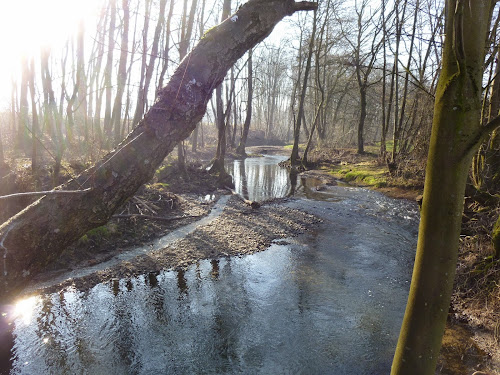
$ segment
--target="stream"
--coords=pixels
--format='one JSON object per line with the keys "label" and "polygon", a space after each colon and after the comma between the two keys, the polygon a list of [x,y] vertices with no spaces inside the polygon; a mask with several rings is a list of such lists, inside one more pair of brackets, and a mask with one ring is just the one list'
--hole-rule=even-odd
{"label": "stream", "polygon": [[294,195],[300,199],[291,199],[283,204],[317,214],[324,222],[311,234],[274,242],[266,251],[244,256],[201,261],[185,270],[170,270],[100,284],[85,292],[74,289],[29,298],[1,313],[0,324],[11,324],[11,333],[0,338],[0,374],[332,374],[339,375],[388,374],[406,303],[417,236],[418,212],[417,204],[388,198],[374,191],[346,186],[329,186],[319,192],[320,181],[313,179],[290,180],[287,170],[277,165],[283,156],[267,156],[229,162],[228,170],[234,177],[237,192],[253,201]]}

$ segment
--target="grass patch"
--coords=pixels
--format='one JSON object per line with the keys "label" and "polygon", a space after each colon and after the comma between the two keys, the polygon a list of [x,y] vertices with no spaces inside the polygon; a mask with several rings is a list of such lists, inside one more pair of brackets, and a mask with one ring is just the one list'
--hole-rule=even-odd
{"label": "grass patch", "polygon": [[[366,145],[364,147],[365,151],[370,153],[379,154],[381,142],[377,141],[372,144]],[[392,153],[394,144],[393,140],[387,140],[386,143],[386,151],[390,153]]]}
{"label": "grass patch", "polygon": [[79,242],[85,244],[89,242],[91,240],[97,240],[103,238],[109,237],[111,233],[115,231],[115,227],[110,229],[107,225],[105,225],[92,229],[89,231],[79,239]]}
{"label": "grass patch", "polygon": [[[304,150],[306,148],[306,144],[304,142],[303,144],[299,144],[298,146],[299,150]],[[283,149],[292,150],[293,148],[293,144],[291,144],[283,146],[285,148]]]}
{"label": "grass patch", "polygon": [[389,175],[385,166],[379,166],[374,163],[364,162],[363,163],[347,165],[342,165],[334,166],[328,170],[328,173],[347,182],[349,182],[367,186],[371,186],[379,188],[381,187],[385,187],[389,184],[387,180]]}

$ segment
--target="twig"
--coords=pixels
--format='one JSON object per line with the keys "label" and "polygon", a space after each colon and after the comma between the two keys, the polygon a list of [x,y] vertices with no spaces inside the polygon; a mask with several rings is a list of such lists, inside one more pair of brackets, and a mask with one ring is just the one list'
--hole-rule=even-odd
{"label": "twig", "polygon": [[40,192],[28,192],[18,193],[1,196],[0,195],[0,200],[5,199],[14,198],[22,196],[30,196],[51,195],[64,195],[79,194],[87,192],[91,190],[91,188],[86,188],[88,189],[80,190],[69,191],[63,190],[39,191]]}

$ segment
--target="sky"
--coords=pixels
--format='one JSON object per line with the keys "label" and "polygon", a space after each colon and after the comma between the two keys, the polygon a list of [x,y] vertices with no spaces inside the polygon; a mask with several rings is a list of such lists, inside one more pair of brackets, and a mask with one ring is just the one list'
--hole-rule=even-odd
{"label": "sky", "polygon": [[48,45],[56,48],[62,46],[69,36],[75,33],[79,21],[82,17],[87,23],[91,23],[96,17],[99,7],[104,0],[0,0],[0,111],[8,105],[11,85],[11,77],[18,74],[20,60],[22,55],[39,55],[41,46]]}

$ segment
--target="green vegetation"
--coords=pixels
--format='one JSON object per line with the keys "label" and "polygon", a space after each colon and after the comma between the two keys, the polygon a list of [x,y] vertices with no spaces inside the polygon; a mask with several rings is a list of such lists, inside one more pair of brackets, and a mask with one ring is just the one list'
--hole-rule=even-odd
{"label": "green vegetation", "polygon": [[499,217],[496,222],[493,229],[492,235],[492,239],[493,245],[495,252],[495,258],[499,258],[500,256],[500,217]]}
{"label": "green vegetation", "polygon": [[[284,146],[284,149],[288,150],[292,150],[293,148],[293,144],[289,144]],[[306,144],[304,143],[302,143],[298,145],[299,149],[300,150],[304,150],[306,146]]]}
{"label": "green vegetation", "polygon": [[163,192],[169,188],[169,184],[168,183],[156,182],[158,183],[148,184],[144,186],[149,190],[157,190],[161,192]]}
{"label": "green vegetation", "polygon": [[[365,150],[365,152],[369,153],[378,154],[380,151],[380,141],[378,141],[371,144],[368,144],[364,146]],[[394,144],[393,140],[387,140],[386,143],[386,150],[388,153],[392,153]]]}
{"label": "green vegetation", "polygon": [[346,166],[344,165],[339,165],[332,168],[327,172],[335,177],[343,180],[347,182],[353,182],[357,184],[379,188],[387,186],[389,174],[387,168],[384,166],[379,166],[368,163],[360,163]]}
{"label": "green vegetation", "polygon": [[105,225],[99,227],[92,229],[89,231],[79,239],[79,242],[83,243],[87,243],[91,240],[110,236],[111,230]]}

